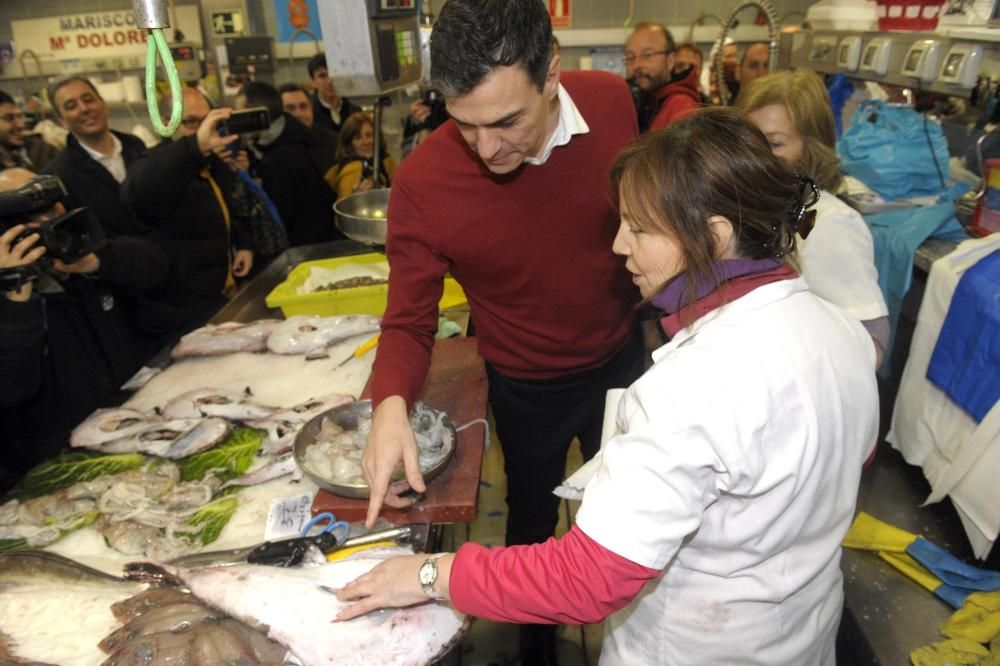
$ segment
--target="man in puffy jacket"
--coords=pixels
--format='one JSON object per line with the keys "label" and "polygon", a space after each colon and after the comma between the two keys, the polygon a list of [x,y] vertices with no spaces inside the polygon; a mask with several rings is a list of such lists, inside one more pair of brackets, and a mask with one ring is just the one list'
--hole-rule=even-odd
{"label": "man in puffy jacket", "polygon": [[639,119],[641,131],[663,129],[701,106],[701,97],[698,87],[699,71],[692,67],[674,72],[676,44],[668,29],[660,23],[643,22],[638,24],[626,42],[624,59],[628,78],[634,85],[652,98],[647,117]]}

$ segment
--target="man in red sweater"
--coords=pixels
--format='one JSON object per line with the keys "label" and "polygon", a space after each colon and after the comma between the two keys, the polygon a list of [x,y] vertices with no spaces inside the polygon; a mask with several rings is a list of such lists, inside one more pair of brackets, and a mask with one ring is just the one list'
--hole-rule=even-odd
{"label": "man in red sweater", "polygon": [[700,107],[699,72],[696,68],[690,67],[674,73],[676,45],[668,28],[659,23],[641,22],[635,28],[626,43],[624,60],[628,79],[654,99],[653,114],[641,129],[650,131],[662,129]]}
{"label": "man in red sweater", "polygon": [[[408,505],[388,483],[394,467],[403,459],[409,487],[422,492],[425,488],[407,415],[425,380],[437,322],[437,303],[448,271],[463,285],[470,304],[480,353],[486,361],[490,402],[503,450],[508,481],[507,544],[542,542],[554,532],[559,501],[551,492],[563,477],[568,446],[577,436],[588,459],[598,450],[605,390],[630,384],[642,372],[644,349],[633,311],[639,297],[621,261],[610,252],[619,219],[611,200],[607,172],[616,155],[636,134],[635,114],[625,82],[603,71],[560,74],[559,57],[551,54],[551,27],[545,5],[537,0],[450,0],[442,9],[431,40],[432,82],[444,95],[451,119],[435,131],[401,165],[393,183],[386,250],[391,269],[388,304],[372,378],[374,421],[362,464],[372,491],[367,524],[372,525],[382,505]],[[522,652],[534,664],[554,658],[554,633],[549,629],[522,633]]]}

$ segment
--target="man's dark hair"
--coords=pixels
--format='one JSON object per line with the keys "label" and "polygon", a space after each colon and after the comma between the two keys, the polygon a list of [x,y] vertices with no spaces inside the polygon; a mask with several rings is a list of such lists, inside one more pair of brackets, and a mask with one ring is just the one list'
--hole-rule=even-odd
{"label": "man's dark hair", "polygon": [[473,91],[496,67],[520,65],[539,90],[543,88],[551,58],[552,30],[547,8],[541,0],[449,0],[442,8],[431,36],[431,77],[433,85],[446,96],[461,96]]}
{"label": "man's dark hair", "polygon": [[245,85],[242,93],[246,99],[246,106],[249,108],[262,106],[267,108],[271,119],[272,123],[282,116],[283,110],[280,94],[272,85],[261,81],[254,81]]}
{"label": "man's dark hair", "polygon": [[304,93],[308,98],[310,92],[302,85],[292,82],[282,84],[278,89],[279,96],[285,94],[285,93],[300,92]]}
{"label": "man's dark hair", "polygon": [[314,78],[314,74],[319,68],[328,69],[327,61],[325,53],[319,53],[310,58],[307,65],[307,69],[310,79]]}
{"label": "man's dark hair", "polygon": [[15,101],[12,96],[7,93],[3,91],[0,91],[0,104],[15,104]]}

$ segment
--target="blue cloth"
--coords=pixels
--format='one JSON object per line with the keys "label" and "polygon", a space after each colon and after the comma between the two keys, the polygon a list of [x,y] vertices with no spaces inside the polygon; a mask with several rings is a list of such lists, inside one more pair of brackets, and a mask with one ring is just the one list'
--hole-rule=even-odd
{"label": "blue cloth", "polygon": [[842,110],[847,101],[853,93],[855,89],[853,83],[842,73],[837,73],[831,77],[828,87],[828,93],[831,101],[831,105],[835,122],[836,136],[840,137],[843,131],[842,126]]}
{"label": "blue cloth", "polygon": [[841,159],[841,171],[860,179],[887,201],[917,196],[942,194],[949,176],[949,154],[948,145],[939,123],[930,121],[912,108],[895,106],[876,100],[870,100],[861,104],[851,119],[851,125],[837,141],[837,152]]}
{"label": "blue cloth", "polygon": [[[875,264],[878,271],[879,283],[889,311],[891,338],[894,338],[902,303],[911,283],[914,257],[917,247],[929,238],[942,238],[962,240],[969,238],[955,216],[954,205],[950,200],[933,206],[897,209],[888,212],[863,216],[872,233],[874,246]],[[888,354],[879,371],[885,377],[889,377],[891,372]]]}
{"label": "blue cloth", "polygon": [[955,608],[961,607],[966,597],[973,592],[987,592],[1000,590],[1000,572],[982,569],[963,562],[935,544],[921,537],[917,537],[907,548],[907,553],[943,582],[933,593],[944,600]]}
{"label": "blue cloth", "polygon": [[952,401],[972,416],[978,424],[1000,398],[1000,250],[983,258],[965,272],[955,290],[928,367],[927,378],[949,396]]}

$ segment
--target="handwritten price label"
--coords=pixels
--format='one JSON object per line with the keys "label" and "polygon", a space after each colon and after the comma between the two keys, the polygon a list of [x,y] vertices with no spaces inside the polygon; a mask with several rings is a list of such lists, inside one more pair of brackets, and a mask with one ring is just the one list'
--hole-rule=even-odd
{"label": "handwritten price label", "polygon": [[265,532],[265,540],[273,540],[299,536],[302,530],[312,517],[311,510],[313,499],[313,493],[306,493],[298,495],[273,500],[269,508]]}

